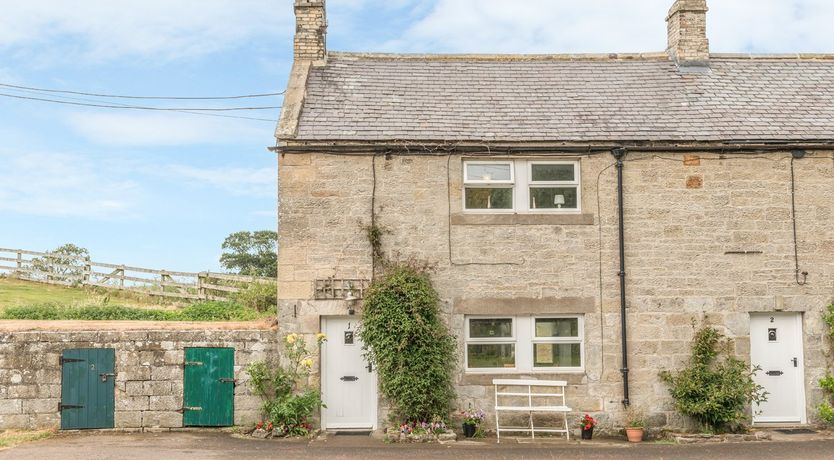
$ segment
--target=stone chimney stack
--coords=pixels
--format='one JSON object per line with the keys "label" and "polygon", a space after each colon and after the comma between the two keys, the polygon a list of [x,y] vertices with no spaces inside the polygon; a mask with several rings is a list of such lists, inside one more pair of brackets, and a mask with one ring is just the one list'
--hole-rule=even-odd
{"label": "stone chimney stack", "polygon": [[706,33],[706,14],[708,10],[706,0],[676,0],[669,11],[667,17],[668,45],[667,52],[678,64],[699,65],[709,65],[709,45]]}
{"label": "stone chimney stack", "polygon": [[296,61],[312,61],[324,59],[326,54],[326,30],[327,26],[325,10],[325,0],[295,0],[294,8],[296,19],[296,30],[294,40],[294,56]]}

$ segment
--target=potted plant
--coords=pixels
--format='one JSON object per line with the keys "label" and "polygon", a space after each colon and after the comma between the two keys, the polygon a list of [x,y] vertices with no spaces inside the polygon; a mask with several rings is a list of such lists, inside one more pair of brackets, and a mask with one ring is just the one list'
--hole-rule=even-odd
{"label": "potted plant", "polygon": [[475,410],[470,408],[461,412],[463,429],[463,433],[466,438],[471,438],[475,436],[480,426],[485,421],[485,414],[483,410]]}
{"label": "potted plant", "polygon": [[640,410],[633,408],[629,408],[626,413],[626,424],[625,429],[628,441],[636,443],[641,442],[643,439],[644,427],[645,423],[643,415]]}
{"label": "potted plant", "polygon": [[593,435],[594,426],[597,424],[596,420],[588,414],[585,414],[580,420],[579,424],[581,429],[581,439],[586,440],[591,440]]}

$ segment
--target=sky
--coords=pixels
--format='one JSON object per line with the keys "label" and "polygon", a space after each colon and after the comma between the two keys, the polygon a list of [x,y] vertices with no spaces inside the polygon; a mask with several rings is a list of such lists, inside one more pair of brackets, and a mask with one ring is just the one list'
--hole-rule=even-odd
{"label": "sky", "polygon": [[[43,251],[69,242],[88,248],[95,261],[182,271],[218,270],[221,241],[233,231],[276,229],[276,158],[266,148],[274,144],[275,122],[153,111],[121,110],[55,104],[0,96],[0,247]],[[215,96],[282,92],[292,64],[293,0],[0,0],[0,84],[95,93],[155,96]],[[342,51],[469,53],[542,53],[663,51],[666,44],[665,15],[673,0],[524,0],[328,0],[328,49]],[[834,52],[834,2],[827,0],[710,0],[707,26],[711,51],[757,53]],[[281,96],[227,101],[110,101],[163,107],[280,106]],[[221,113],[276,120],[279,109]],[[0,94],[43,98],[30,92],[0,86]]]}

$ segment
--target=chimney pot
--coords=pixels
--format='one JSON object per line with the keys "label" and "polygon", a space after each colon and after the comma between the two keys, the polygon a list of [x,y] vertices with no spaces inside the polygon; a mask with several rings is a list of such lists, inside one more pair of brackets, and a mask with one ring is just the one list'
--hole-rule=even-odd
{"label": "chimney pot", "polygon": [[671,59],[675,60],[679,64],[692,66],[697,65],[709,66],[709,45],[706,33],[706,15],[708,8],[705,0],[676,0],[670,9],[666,19],[667,23],[668,41],[667,51]]}
{"label": "chimney pot", "polygon": [[326,55],[326,30],[327,26],[325,0],[295,0],[294,6],[296,21],[296,30],[294,40],[294,56],[296,61],[311,61],[324,59]]}

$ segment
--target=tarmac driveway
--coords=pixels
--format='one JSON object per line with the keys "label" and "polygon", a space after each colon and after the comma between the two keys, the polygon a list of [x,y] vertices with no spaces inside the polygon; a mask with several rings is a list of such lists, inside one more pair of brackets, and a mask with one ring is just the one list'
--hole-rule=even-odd
{"label": "tarmac driveway", "polygon": [[373,460],[398,458],[474,460],[498,458],[548,459],[557,458],[610,460],[614,458],[639,459],[761,459],[772,458],[797,459],[814,459],[829,458],[834,450],[834,439],[806,439],[786,442],[782,441],[683,445],[651,443],[632,445],[623,442],[597,441],[581,444],[556,440],[538,444],[508,442],[497,445],[491,440],[480,442],[461,442],[444,445],[432,444],[386,444],[379,440],[364,436],[330,436],[323,440],[307,441],[289,441],[245,439],[221,432],[115,433],[111,432],[65,433],[49,439],[0,451],[0,459],[57,460],[151,459],[155,460],[248,459],[280,458],[285,459],[305,459],[312,458]]}

